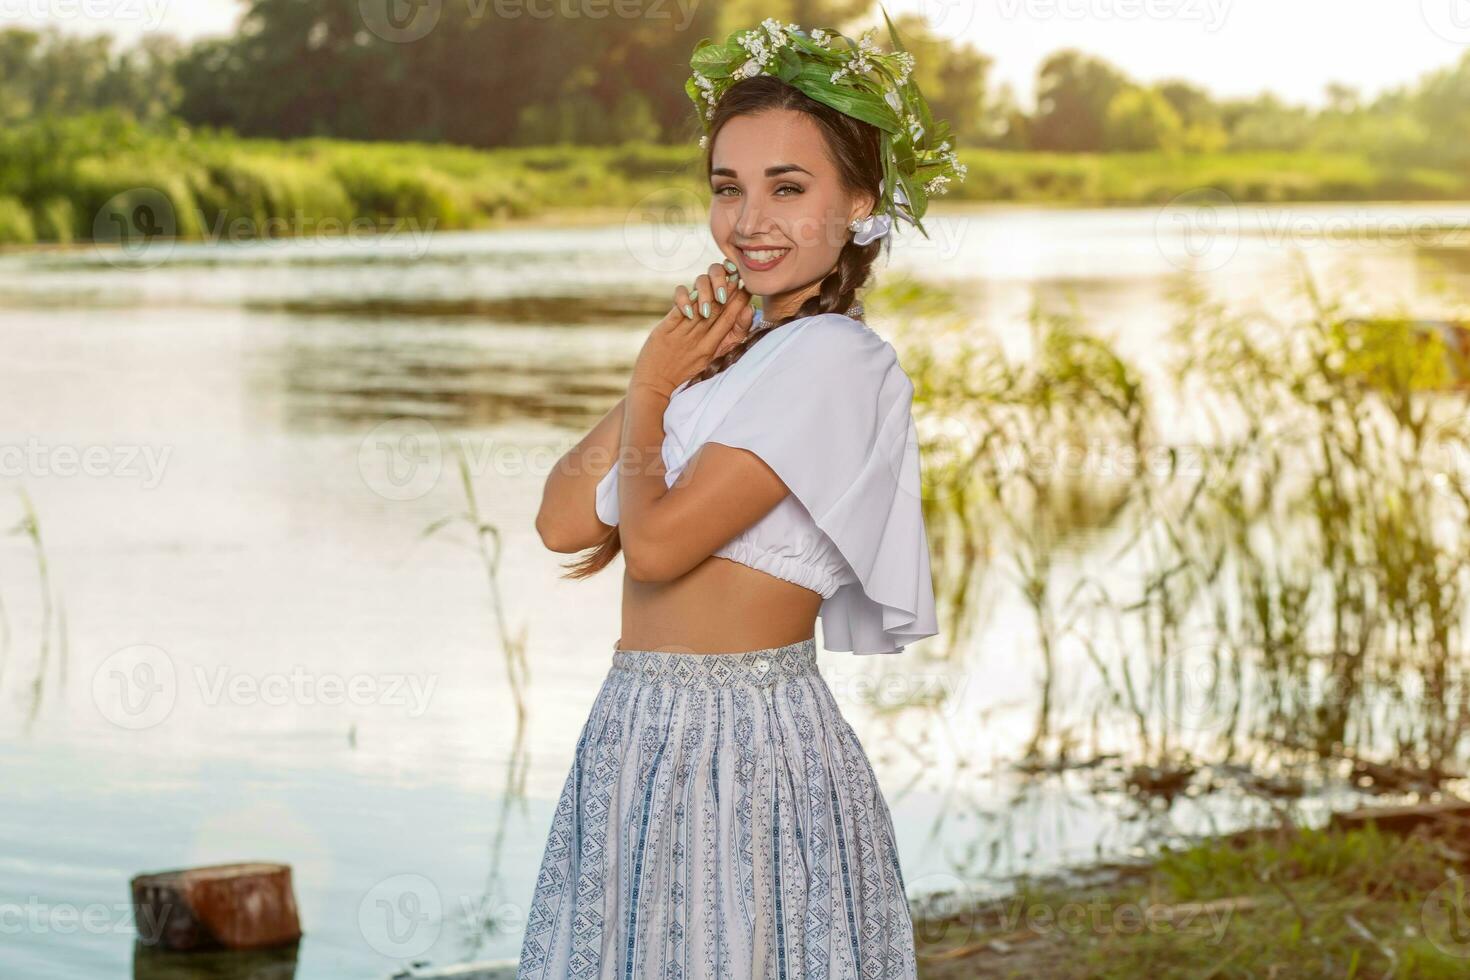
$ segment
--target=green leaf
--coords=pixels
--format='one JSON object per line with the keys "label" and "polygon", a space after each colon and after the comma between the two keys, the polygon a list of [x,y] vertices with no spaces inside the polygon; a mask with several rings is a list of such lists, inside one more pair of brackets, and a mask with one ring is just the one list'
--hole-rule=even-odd
{"label": "green leaf", "polygon": [[782,81],[790,83],[801,72],[803,65],[802,60],[790,46],[781,48],[778,54],[778,64],[776,74]]}
{"label": "green leaf", "polygon": [[919,108],[919,116],[926,135],[933,131],[935,123],[928,100],[924,98],[916,83],[912,83],[912,95]]}
{"label": "green leaf", "polygon": [[730,77],[734,69],[745,61],[740,56],[744,51],[736,40],[717,44],[705,37],[697,45],[690,59],[690,68],[711,79]]}
{"label": "green leaf", "polygon": [[815,100],[891,133],[900,131],[899,122],[892,110],[881,97],[830,82],[830,72],[819,66],[805,64],[791,84]]}
{"label": "green leaf", "polygon": [[913,171],[916,159],[913,147],[909,140],[894,138],[893,147],[899,169],[906,171]]}
{"label": "green leaf", "polygon": [[896,30],[883,5],[880,3],[879,5],[889,33],[892,49],[897,52],[901,52],[906,50],[901,41]]}
{"label": "green leaf", "polygon": [[891,149],[892,137],[887,134],[883,134],[880,141],[880,154],[883,162],[884,180],[881,203],[877,209],[891,213],[893,201],[891,189],[894,185],[895,175],[891,158]]}

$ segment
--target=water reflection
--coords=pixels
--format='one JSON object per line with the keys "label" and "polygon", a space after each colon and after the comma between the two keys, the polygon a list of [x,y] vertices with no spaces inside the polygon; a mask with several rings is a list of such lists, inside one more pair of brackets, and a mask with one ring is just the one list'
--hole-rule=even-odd
{"label": "water reflection", "polygon": [[232,952],[193,952],[185,954],[172,953],[139,943],[133,948],[133,980],[247,980],[296,980],[299,943],[268,950]]}
{"label": "water reflection", "polygon": [[[440,235],[427,242],[178,248],[158,264],[124,267],[95,254],[0,257],[0,318],[17,352],[0,369],[12,406],[0,434],[6,444],[169,447],[169,470],[155,488],[121,474],[24,473],[54,597],[48,614],[34,539],[14,534],[0,553],[7,631],[0,738],[9,804],[0,818],[0,874],[43,904],[116,904],[136,870],[256,856],[296,866],[307,938],[289,959],[261,964],[308,977],[381,974],[415,956],[441,963],[514,957],[551,807],[617,632],[618,573],[567,584],[531,529],[544,471],[497,464],[487,449],[560,450],[617,400],[657,302],[715,258],[692,232],[678,249],[658,251],[634,228]],[[945,632],[890,662],[826,655],[823,670],[880,771],[914,898],[959,879],[980,892],[1021,871],[1037,872],[1269,818],[1284,808],[1306,821],[1362,791],[1410,792],[1453,777],[1463,639],[1453,576],[1464,569],[1449,492],[1428,451],[1456,446],[1448,421],[1422,417],[1428,394],[1394,386],[1397,342],[1370,325],[1401,300],[1423,317],[1452,316],[1461,297],[1433,291],[1440,278],[1464,288],[1465,249],[1386,236],[1348,247],[1275,232],[1269,212],[1181,306],[1182,271],[1160,247],[1154,211],[952,213],[936,225],[938,254],[897,250],[869,309],[902,350],[924,413],[926,505]],[[174,709],[153,728],[129,731],[100,710],[91,684],[119,649],[157,645],[178,681]],[[216,680],[287,678],[299,664],[315,675],[432,681],[423,711],[386,701],[208,699]],[[360,461],[376,426],[406,416],[429,422],[443,441],[437,474],[417,496],[393,495]],[[441,901],[435,942],[412,953],[375,940],[358,917],[364,898],[404,877],[429,882]],[[117,929],[74,942],[43,928],[16,937],[19,966],[79,977],[126,970],[133,936]],[[1299,362],[1209,306],[1221,299],[1274,312],[1253,326],[1310,356]],[[1299,291],[1299,257],[1338,310],[1317,311]],[[1370,328],[1354,348],[1336,326],[1367,313]],[[1352,209],[1358,224],[1404,216],[1391,209]],[[20,527],[26,510],[7,493],[2,524]],[[32,730],[22,724],[39,677],[43,691]],[[55,655],[65,611],[67,671]],[[1076,448],[1080,469],[1046,461]],[[134,956],[135,974],[164,967]]]}

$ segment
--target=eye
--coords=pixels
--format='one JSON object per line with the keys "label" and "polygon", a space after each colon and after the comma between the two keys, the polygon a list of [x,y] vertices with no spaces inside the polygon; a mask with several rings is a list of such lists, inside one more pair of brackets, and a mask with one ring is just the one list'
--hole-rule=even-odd
{"label": "eye", "polygon": [[[798,185],[788,183],[784,184],[777,188],[777,195],[782,191],[789,190],[799,194],[804,193],[803,188]],[[714,191],[715,196],[728,196],[723,193],[727,190],[738,190],[737,185],[729,184],[719,186]]]}

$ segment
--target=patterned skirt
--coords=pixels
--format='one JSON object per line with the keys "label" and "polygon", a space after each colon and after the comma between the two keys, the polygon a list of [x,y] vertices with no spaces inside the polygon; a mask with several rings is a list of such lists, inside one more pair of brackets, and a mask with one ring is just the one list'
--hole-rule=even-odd
{"label": "patterned skirt", "polygon": [[671,980],[776,980],[916,978],[914,938],[891,817],[865,752],[818,669],[815,637],[785,646],[734,653],[707,654],[613,649],[612,664],[582,728],[546,841],[520,954],[518,980]]}

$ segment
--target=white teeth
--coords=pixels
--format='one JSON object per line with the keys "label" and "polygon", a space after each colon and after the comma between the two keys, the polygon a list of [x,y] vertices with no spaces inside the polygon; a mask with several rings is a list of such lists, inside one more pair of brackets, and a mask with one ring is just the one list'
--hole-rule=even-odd
{"label": "white teeth", "polygon": [[754,262],[765,262],[770,261],[785,253],[786,249],[780,249],[778,250],[767,250],[757,251],[743,250],[745,255]]}

